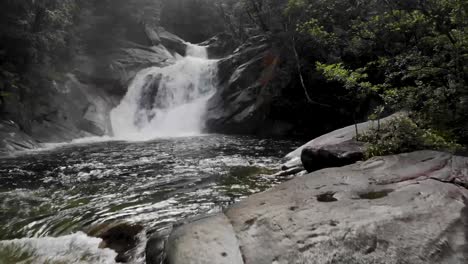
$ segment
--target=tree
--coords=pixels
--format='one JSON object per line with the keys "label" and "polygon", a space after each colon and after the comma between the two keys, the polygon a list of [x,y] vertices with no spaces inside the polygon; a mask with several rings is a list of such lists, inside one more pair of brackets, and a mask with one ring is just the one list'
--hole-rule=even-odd
{"label": "tree", "polygon": [[468,56],[467,25],[468,3],[462,0],[380,1],[362,1],[289,0],[289,10],[299,18],[297,31],[315,49],[323,52],[314,56],[318,62],[316,67],[326,79],[342,84],[345,89],[355,90],[354,96],[360,97],[362,91],[371,91],[370,95],[377,95],[387,107],[394,111],[404,108],[414,113],[423,124],[453,135],[466,142],[468,138],[468,103],[467,62]]}

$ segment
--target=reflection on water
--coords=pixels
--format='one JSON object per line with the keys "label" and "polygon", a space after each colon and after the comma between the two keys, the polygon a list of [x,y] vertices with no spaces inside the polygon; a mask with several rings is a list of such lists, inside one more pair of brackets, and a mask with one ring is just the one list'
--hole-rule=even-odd
{"label": "reflection on water", "polygon": [[[62,147],[57,149],[0,159],[0,240],[7,240],[36,237],[44,239],[48,237],[74,238],[78,241],[83,240],[84,232],[101,223],[123,221],[142,225],[149,234],[187,217],[219,211],[223,207],[247,195],[264,190],[284,180],[279,178],[269,176],[278,169],[279,159],[299,144],[288,141],[214,135],[200,137],[164,139],[147,142],[106,142]],[[0,243],[0,258],[2,253],[2,243]],[[103,260],[95,263],[108,263]]]}

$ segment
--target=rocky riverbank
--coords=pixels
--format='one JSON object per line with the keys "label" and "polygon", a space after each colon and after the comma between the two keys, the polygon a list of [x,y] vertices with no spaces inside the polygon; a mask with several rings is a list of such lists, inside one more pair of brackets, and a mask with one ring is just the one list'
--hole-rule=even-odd
{"label": "rocky riverbank", "polygon": [[313,263],[465,263],[467,251],[468,191],[468,158],[432,151],[420,151],[412,153],[376,158],[344,167],[324,169],[294,179],[265,192],[252,196],[217,215],[201,219],[175,229],[171,235],[166,250],[169,263]]}
{"label": "rocky riverbank", "polygon": [[[284,171],[298,172],[305,168],[312,173],[299,175],[292,180],[265,192],[251,196],[218,214],[186,222],[173,230],[165,247],[167,262],[171,264],[186,263],[269,263],[416,263],[464,263],[467,258],[468,232],[468,158],[437,151],[423,151],[375,158],[362,162],[365,146],[354,140],[356,129],[352,126],[335,131],[315,139],[288,155],[289,162],[283,166]],[[358,125],[359,131],[363,132],[374,126],[372,121]],[[148,255],[155,264],[155,252],[149,251]],[[382,120],[386,122],[394,118],[397,114]]]}

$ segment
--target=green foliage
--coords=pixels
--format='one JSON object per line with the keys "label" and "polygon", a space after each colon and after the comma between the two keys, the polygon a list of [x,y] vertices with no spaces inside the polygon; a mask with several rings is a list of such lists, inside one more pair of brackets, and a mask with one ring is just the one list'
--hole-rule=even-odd
{"label": "green foliage", "polygon": [[[75,0],[48,0],[36,1],[18,0],[14,1],[8,0],[1,3],[2,16],[0,16],[0,106],[3,108],[9,100],[18,99],[33,98],[40,94],[43,87],[51,87],[51,78],[45,72],[62,72],[68,69],[64,66],[71,61],[77,48],[74,44],[76,38],[74,30],[75,16],[78,7]],[[17,111],[13,109],[0,109],[4,112]]]}
{"label": "green foliage", "polygon": [[[461,0],[393,1],[375,0],[371,1],[313,0],[289,0],[288,11],[298,17],[298,34],[311,43],[311,54],[315,54],[315,68],[328,81],[339,83],[347,90],[355,90],[351,95],[356,97],[355,106],[359,108],[359,101],[370,96],[377,96],[388,112],[404,109],[414,112],[421,119],[421,123],[436,130],[451,131],[461,142],[468,143],[468,33],[468,2]],[[329,36],[333,36],[333,41],[329,41]],[[317,50],[325,51],[317,54]]]}
{"label": "green foliage", "polygon": [[302,24],[300,24],[297,30],[300,32],[305,33],[311,36],[318,42],[320,42],[324,44],[332,44],[337,42],[338,40],[335,34],[331,32],[326,31],[324,26],[320,25],[319,21],[313,18],[308,21]]}
{"label": "green foliage", "polygon": [[343,83],[345,88],[350,89],[355,89],[367,91],[379,91],[379,86],[374,85],[367,81],[368,75],[365,71],[365,68],[361,68],[356,70],[351,70],[344,68],[343,63],[329,64],[324,64],[317,61],[316,66],[318,71],[322,72],[325,78]]}
{"label": "green foliage", "polygon": [[365,142],[370,143],[366,151],[366,158],[371,158],[375,156],[381,156],[409,152],[426,149],[448,151],[454,151],[461,147],[457,144],[456,144],[454,140],[438,131],[429,128],[425,128],[419,125],[408,117],[398,117],[388,122],[379,129],[373,129],[362,135],[360,135],[359,140]]}

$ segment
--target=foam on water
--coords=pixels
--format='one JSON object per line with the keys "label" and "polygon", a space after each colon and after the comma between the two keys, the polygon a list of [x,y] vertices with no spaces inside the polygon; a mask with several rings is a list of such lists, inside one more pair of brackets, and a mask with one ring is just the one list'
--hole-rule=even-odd
{"label": "foam on water", "polygon": [[74,263],[114,264],[117,253],[109,249],[102,249],[98,247],[102,239],[90,237],[81,232],[73,234],[55,238],[51,237],[33,238],[27,238],[4,241],[0,241],[0,260],[12,261],[11,263]]}
{"label": "foam on water", "polygon": [[128,91],[118,107],[111,112],[111,119],[114,135],[117,139],[132,140],[147,140],[159,137],[193,136],[201,134],[203,129],[203,116],[206,111],[207,100],[214,94],[216,74],[216,61],[208,59],[207,51],[205,47],[188,44],[187,49],[187,56],[177,60],[175,64],[165,67],[153,67],[142,70],[136,76],[129,87]]}

